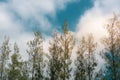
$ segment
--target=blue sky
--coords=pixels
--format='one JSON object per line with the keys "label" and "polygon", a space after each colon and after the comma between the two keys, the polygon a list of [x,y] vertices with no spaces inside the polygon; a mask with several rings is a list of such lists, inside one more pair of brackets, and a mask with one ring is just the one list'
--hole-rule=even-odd
{"label": "blue sky", "polygon": [[3,41],[4,36],[6,35],[10,37],[11,43],[12,44],[15,42],[17,42],[22,52],[25,51],[26,47],[27,47],[26,42],[32,39],[33,39],[33,32],[37,30],[40,30],[43,34],[45,39],[44,42],[44,47],[45,51],[48,51],[47,48],[49,44],[49,39],[51,39],[52,32],[56,29],[59,31],[60,31],[65,19],[67,19],[68,20],[70,29],[75,35],[78,39],[82,36],[88,33],[93,33],[93,36],[94,34],[96,40],[99,41],[100,38],[106,34],[105,30],[103,28],[106,22],[106,20],[113,16],[113,12],[116,12],[114,13],[119,14],[120,13],[119,6],[120,0],[0,0],[0,43],[2,39]]}
{"label": "blue sky", "polygon": [[[28,12],[27,14],[24,14],[27,15],[29,15],[30,12],[34,14],[30,14],[27,18],[25,15],[25,18],[23,13],[22,15],[21,13],[23,12],[21,12],[16,10],[17,8],[13,8],[18,6],[18,8],[19,10],[19,5],[21,8],[22,4],[17,3],[17,1],[13,0],[1,0],[1,2],[0,2],[2,5],[6,5],[6,12],[9,12],[12,17],[15,21],[17,21],[24,26],[24,30],[27,32],[33,32],[37,30],[35,29],[39,29],[43,34],[48,35],[49,35],[49,33],[53,32],[54,29],[57,29],[59,31],[61,30],[61,26],[63,25],[65,19],[67,19],[69,23],[69,26],[71,31],[75,31],[76,27],[76,25],[81,15],[87,10],[93,6],[93,1],[91,0],[66,0],[66,3],[65,1],[61,1],[61,3],[65,4],[63,9],[60,9],[58,8],[55,13],[45,13],[41,14],[41,10],[40,8],[39,10],[40,6],[37,6],[39,5],[35,3],[35,8],[36,6],[38,7],[35,11],[30,9],[30,11],[29,10],[29,6],[26,6],[28,5],[26,4],[30,2],[25,0],[25,5],[23,5],[23,11],[25,6],[27,11],[28,8]],[[45,21],[46,19],[48,23],[48,25],[40,25],[42,24],[40,20],[38,18],[42,18],[40,17],[45,17]],[[50,26],[47,28],[49,29],[43,29],[46,27],[44,26]],[[16,4],[19,4],[15,6],[14,6],[16,2]],[[35,1],[37,2],[39,0]],[[30,4],[32,6],[31,2]],[[44,6],[47,7],[47,6],[48,5]],[[52,28],[48,28],[50,27],[52,27]],[[32,3],[32,0],[30,0],[31,1]],[[39,1],[40,3],[40,0]],[[33,7],[34,9],[34,6]],[[44,13],[44,10],[43,11]],[[36,18],[37,17],[37,20]]]}
{"label": "blue sky", "polygon": [[[57,17],[57,25],[62,25],[63,24],[65,19],[67,19],[69,23],[70,30],[75,31],[76,25],[81,15],[83,15],[86,10],[90,9],[93,5],[93,1],[91,0],[82,0],[78,1],[74,3],[68,4],[68,6],[63,10],[58,11],[57,14],[56,19]],[[54,25],[54,22],[53,23]]]}

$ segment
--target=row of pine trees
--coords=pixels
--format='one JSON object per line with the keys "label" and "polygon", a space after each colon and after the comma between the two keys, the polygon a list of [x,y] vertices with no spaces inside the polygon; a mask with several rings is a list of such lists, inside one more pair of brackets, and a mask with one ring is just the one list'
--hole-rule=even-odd
{"label": "row of pine trees", "polygon": [[[42,34],[38,31],[34,32],[34,39],[30,41],[27,42],[28,47],[25,53],[26,54],[27,52],[28,56],[28,60],[24,61],[21,57],[17,43],[14,44],[13,50],[11,50],[11,47],[10,42],[8,37],[5,37],[3,43],[1,44],[0,51],[0,80],[120,80],[120,22],[119,17],[115,15],[113,18],[109,19],[107,25],[105,26],[108,36],[103,37],[99,43],[101,43],[105,47],[102,51],[97,51],[98,47],[98,42],[95,42],[94,36],[91,34],[81,38],[79,41],[75,39],[75,35],[69,30],[67,21],[66,20],[63,26],[63,32],[59,34],[56,30],[54,33],[52,40],[50,40],[49,45],[49,53],[45,53],[43,50],[43,39]],[[104,67],[106,68],[100,68],[96,73],[96,68],[100,67],[98,66],[99,62],[97,58],[96,59],[96,54],[98,54],[105,62]],[[72,55],[76,55],[74,59],[70,57],[74,56]],[[72,51],[76,48],[78,50],[74,51]]]}

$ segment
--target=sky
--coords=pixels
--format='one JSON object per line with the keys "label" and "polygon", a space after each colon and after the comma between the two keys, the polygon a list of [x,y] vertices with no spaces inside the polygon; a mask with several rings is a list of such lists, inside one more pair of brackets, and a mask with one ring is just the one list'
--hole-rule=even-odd
{"label": "sky", "polygon": [[[0,0],[0,45],[5,35],[10,37],[11,44],[14,44],[12,43],[17,42],[20,49],[21,53],[24,53],[27,47],[26,42],[32,39],[33,39],[33,32],[37,30],[39,30],[42,32],[45,39],[44,42],[44,49],[47,53],[48,46],[49,44],[48,43],[54,30],[61,31],[63,23],[67,18],[67,20],[69,24],[69,29],[73,32],[78,40],[82,35],[86,35],[88,33],[93,33],[97,41],[103,36],[106,35],[106,31],[103,28],[107,20],[113,16],[113,12],[116,12],[114,13],[119,14],[120,12],[119,7],[120,0]],[[24,55],[25,58],[28,55]]]}

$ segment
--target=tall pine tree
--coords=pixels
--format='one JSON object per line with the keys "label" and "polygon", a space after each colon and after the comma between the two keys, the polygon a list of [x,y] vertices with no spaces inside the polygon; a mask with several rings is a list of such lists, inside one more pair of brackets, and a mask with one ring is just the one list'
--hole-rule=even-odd
{"label": "tall pine tree", "polygon": [[23,77],[21,72],[22,62],[20,61],[21,59],[21,57],[19,53],[19,49],[16,43],[14,45],[14,52],[11,57],[11,63],[9,65],[8,78],[8,80],[22,80]]}
{"label": "tall pine tree", "polygon": [[61,66],[60,59],[60,50],[59,46],[60,48],[59,43],[59,36],[57,32],[54,33],[53,41],[50,42],[50,47],[49,48],[50,56],[49,65],[50,73],[49,71],[50,76],[50,80],[60,80],[60,70]]}
{"label": "tall pine tree", "polygon": [[95,68],[97,65],[97,60],[95,59],[95,55],[97,44],[94,40],[94,38],[92,34],[89,34],[87,37],[85,43],[86,41],[86,57],[85,55],[86,59],[86,62],[87,60],[86,65],[86,75],[88,76],[85,76],[89,79],[87,80],[93,80],[94,78],[94,74],[93,76]]}
{"label": "tall pine tree", "polygon": [[1,63],[0,67],[0,71],[1,75],[0,76],[1,80],[5,80],[6,79],[8,75],[7,74],[7,69],[9,57],[10,51],[11,53],[10,47],[9,38],[5,36],[4,40],[0,49],[1,50],[0,61],[0,65]]}
{"label": "tall pine tree", "polygon": [[43,70],[44,66],[43,61],[43,41],[41,33],[38,31],[34,33],[34,39],[28,42],[29,50],[27,50],[27,51],[29,55],[30,67],[31,67],[30,71],[31,69],[31,74],[30,72],[31,76],[31,79],[34,80],[42,80],[44,78],[43,75]]}
{"label": "tall pine tree", "polygon": [[103,42],[101,43],[103,43],[105,47],[104,58],[105,59],[107,64],[106,65],[106,70],[105,75],[106,73],[105,78],[108,80],[119,80],[120,78],[120,21],[118,17],[119,16],[114,15],[114,17],[109,20],[105,28],[108,34],[108,36],[103,38]]}
{"label": "tall pine tree", "polygon": [[78,47],[77,56],[77,60],[76,58],[75,63],[76,69],[74,74],[75,76],[75,80],[85,80],[86,78],[85,72],[86,68],[86,64],[85,66],[86,61],[84,55],[85,57],[86,45],[85,37],[82,37],[82,38]]}
{"label": "tall pine tree", "polygon": [[69,58],[71,58],[71,54],[75,44],[75,40],[73,35],[71,31],[70,33],[68,26],[68,22],[66,20],[63,26],[63,34],[60,35],[59,42],[59,44],[60,48],[59,46],[60,52],[60,56],[61,62],[60,60],[62,67],[61,68],[60,77],[61,79],[59,80],[69,80],[71,76],[71,74],[70,74],[72,70],[70,67],[71,63],[71,59]]}

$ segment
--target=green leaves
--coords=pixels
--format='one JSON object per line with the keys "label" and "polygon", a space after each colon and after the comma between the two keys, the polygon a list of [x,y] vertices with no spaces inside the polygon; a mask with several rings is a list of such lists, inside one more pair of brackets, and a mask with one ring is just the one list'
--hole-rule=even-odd
{"label": "green leaves", "polygon": [[119,74],[120,74],[120,70],[119,72],[120,69],[120,65],[119,67],[120,61],[119,62],[120,59],[119,54],[120,56],[120,52],[119,48],[120,50],[120,45],[119,41],[120,39],[120,35],[119,37],[120,33],[119,34],[120,30],[119,26],[120,27],[119,25],[120,21],[118,16],[116,15],[114,15],[113,18],[110,19],[106,26],[106,28],[105,28],[108,34],[108,36],[103,38],[103,43],[105,47],[104,56],[105,61],[106,59],[106,68],[107,72],[105,72],[105,75],[106,79],[118,80],[120,77],[116,75]]}
{"label": "green leaves", "polygon": [[29,50],[28,48],[27,52],[29,55],[29,60],[30,74],[32,74],[32,79],[36,79],[40,80],[38,79],[42,80],[43,78],[43,70],[44,66],[43,59],[43,41],[41,33],[38,31],[36,32],[34,32],[34,39],[28,42],[28,44]]}
{"label": "green leaves", "polygon": [[10,51],[11,53],[10,47],[9,38],[7,37],[5,37],[1,47],[0,50],[1,50],[0,59],[1,62],[0,63],[1,65],[0,66],[1,70],[0,68],[1,72],[0,70],[1,74],[1,79],[6,78],[7,74],[6,76],[7,72],[6,74],[6,68],[7,70],[6,66],[8,63],[9,57]]}
{"label": "green leaves", "polygon": [[78,80],[84,80],[88,78],[89,80],[93,79],[93,76],[92,78],[94,70],[97,65],[96,63],[97,63],[95,59],[94,52],[95,54],[96,45],[95,47],[96,43],[94,42],[94,38],[92,34],[90,34],[86,37],[82,37],[82,40],[81,38],[80,43],[78,47],[77,55],[77,59],[75,61],[76,70],[74,76],[75,74],[75,79]]}

